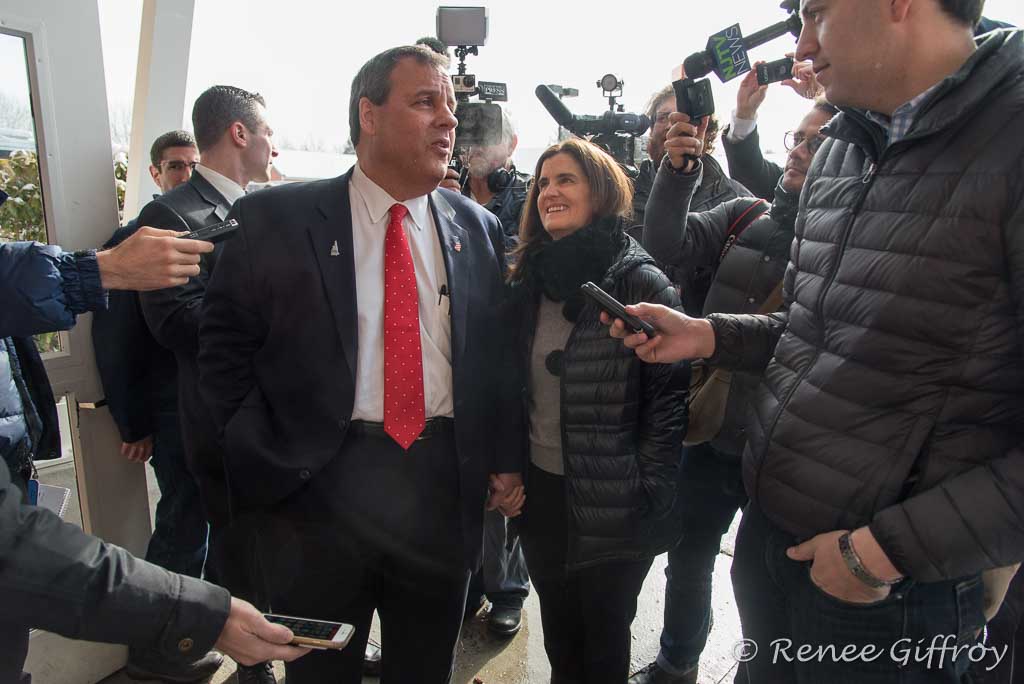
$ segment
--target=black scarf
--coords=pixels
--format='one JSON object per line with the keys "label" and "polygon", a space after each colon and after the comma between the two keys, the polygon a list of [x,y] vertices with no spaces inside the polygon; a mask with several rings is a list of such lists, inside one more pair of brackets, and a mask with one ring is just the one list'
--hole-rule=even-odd
{"label": "black scarf", "polygon": [[627,239],[624,229],[624,221],[614,216],[600,219],[559,240],[554,240],[545,234],[538,249],[528,256],[523,271],[523,283],[529,293],[536,294],[541,292],[554,302],[566,302],[562,312],[568,320],[574,321],[582,308],[583,296],[579,291],[581,286],[588,281],[599,283],[620,256]]}

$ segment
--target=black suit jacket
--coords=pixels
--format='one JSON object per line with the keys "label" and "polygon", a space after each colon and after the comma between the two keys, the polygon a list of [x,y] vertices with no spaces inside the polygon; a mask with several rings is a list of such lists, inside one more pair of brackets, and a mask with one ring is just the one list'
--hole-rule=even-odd
{"label": "black suit jacket", "polygon": [[[94,312],[92,330],[95,357],[109,408],[124,442],[135,442],[156,433],[158,413],[177,413],[177,367],[174,354],[155,340],[146,323],[137,291],[110,291],[107,309]],[[117,230],[102,248],[106,249],[116,246],[132,235],[140,227],[135,219]]]}
{"label": "black suit jacket", "polygon": [[[224,478],[222,453],[217,440],[217,430],[200,395],[197,360],[201,307],[208,283],[223,247],[221,242],[213,252],[202,256],[200,274],[184,285],[140,294],[140,301],[146,321],[154,337],[160,344],[174,352],[178,369],[178,400],[187,465],[196,478],[211,523],[218,525],[228,521],[228,500]],[[192,231],[221,221],[231,208],[221,194],[197,172],[192,174],[190,180],[147,204],[137,219],[138,224],[179,231]]]}
{"label": "black suit jacket", "polygon": [[[349,174],[338,178],[273,188],[242,198],[230,213],[242,226],[236,237],[227,243],[205,297],[199,360],[204,398],[222,432],[227,471],[233,501],[246,508],[263,508],[279,502],[300,488],[336,456],[346,436],[354,406],[357,347],[356,269],[353,259]],[[519,397],[503,396],[501,381],[499,310],[503,289],[503,235],[497,218],[472,201],[447,190],[436,190],[429,199],[442,248],[450,288],[455,439],[460,471],[461,513],[470,564],[479,557],[488,472],[522,472],[521,458],[512,439],[502,438],[510,411],[519,410]]]}

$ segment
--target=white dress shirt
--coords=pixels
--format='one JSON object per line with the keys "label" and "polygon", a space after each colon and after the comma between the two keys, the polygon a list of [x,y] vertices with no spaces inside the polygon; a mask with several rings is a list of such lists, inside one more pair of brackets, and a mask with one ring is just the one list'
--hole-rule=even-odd
{"label": "white dress shirt", "polygon": [[757,127],[757,118],[756,113],[753,119],[745,119],[741,118],[737,115],[736,110],[732,110],[731,125],[727,134],[728,142],[738,143],[750,136]]}
{"label": "white dress shirt", "polygon": [[[221,194],[226,201],[229,207],[235,203],[238,199],[246,194],[244,189],[236,182],[220,173],[202,165],[198,164],[195,169],[200,175],[212,185],[217,192]],[[222,212],[219,207],[216,212],[221,221],[226,218],[226,214],[222,216]]]}
{"label": "white dress shirt", "polygon": [[[389,208],[398,202],[365,174],[357,163],[349,183],[358,317],[358,350],[355,398],[352,420],[383,422],[384,382],[384,336],[383,323],[385,284],[384,273],[385,238],[390,218]],[[425,414],[426,418],[453,417],[450,304],[448,296],[439,294],[447,290],[447,273],[436,228],[427,195],[400,202],[409,210],[402,223],[408,240],[416,274],[424,383]]]}

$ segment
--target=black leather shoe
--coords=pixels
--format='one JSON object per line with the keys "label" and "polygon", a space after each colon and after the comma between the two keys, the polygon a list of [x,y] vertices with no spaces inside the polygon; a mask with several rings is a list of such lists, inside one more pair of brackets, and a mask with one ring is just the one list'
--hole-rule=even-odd
{"label": "black leather shoe", "polygon": [[184,664],[166,661],[158,661],[147,658],[129,661],[125,669],[125,673],[130,679],[155,681],[176,684],[187,684],[203,681],[210,678],[221,666],[223,662],[223,655],[214,651],[210,651],[201,659],[192,663]]}
{"label": "black leather shoe", "polygon": [[372,641],[368,641],[364,651],[364,656],[362,672],[364,676],[375,677],[380,677],[382,664],[382,652],[381,647]]}
{"label": "black leather shoe", "polygon": [[271,662],[265,662],[252,666],[244,666],[239,664],[237,668],[237,678],[238,684],[277,684],[277,680]]}
{"label": "black leather shoe", "polygon": [[521,627],[522,621],[522,608],[496,605],[492,605],[490,613],[488,617],[488,630],[494,634],[505,637],[510,637],[516,634]]}
{"label": "black leather shoe", "polygon": [[666,672],[655,663],[651,663],[642,669],[629,678],[628,684],[697,684],[697,678],[698,670],[695,666],[685,674],[680,676],[675,676]]}

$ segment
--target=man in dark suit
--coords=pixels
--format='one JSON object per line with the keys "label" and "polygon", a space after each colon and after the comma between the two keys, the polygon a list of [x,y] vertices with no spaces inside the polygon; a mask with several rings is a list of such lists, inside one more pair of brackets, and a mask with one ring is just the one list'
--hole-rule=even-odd
{"label": "man in dark suit", "polygon": [[373,610],[382,618],[383,683],[441,684],[450,680],[470,570],[479,565],[485,504],[512,513],[521,497],[521,466],[515,440],[502,435],[509,411],[519,410],[519,398],[500,393],[498,310],[502,291],[503,241],[499,222],[486,210],[455,192],[435,189],[445,176],[454,141],[455,101],[445,57],[421,47],[400,47],[375,56],[357,74],[350,93],[350,128],[359,163],[343,177],[271,189],[243,199],[231,211],[243,227],[225,248],[206,295],[201,336],[202,391],[214,420],[221,425],[233,513],[259,520],[262,564],[274,611],[353,624],[357,635],[345,650],[310,655],[308,666],[288,666],[288,683],[325,682],[358,683]]}
{"label": "man in dark suit", "polygon": [[[223,468],[223,458],[215,425],[200,396],[197,360],[201,306],[208,282],[223,248],[219,246],[203,257],[200,274],[181,286],[140,295],[144,316],[155,339],[175,354],[178,373],[178,404],[187,465],[197,482],[210,529],[207,578],[260,606],[262,597],[252,577],[251,563],[240,550],[245,547],[241,531],[231,526]],[[139,224],[189,232],[224,220],[234,202],[245,194],[244,188],[252,181],[269,181],[269,166],[276,153],[272,140],[273,131],[267,123],[263,97],[232,86],[213,86],[197,97],[192,115],[196,141],[202,160],[188,181],[152,201],[140,212]],[[269,663],[252,668],[239,668],[239,682],[271,683],[274,679]],[[146,661],[141,653],[134,661]],[[140,669],[147,670],[146,663],[140,662]]]}
{"label": "man in dark suit", "polygon": [[[155,516],[154,529],[145,559],[167,569],[194,577],[201,577],[206,555],[208,525],[203,513],[195,480],[186,468],[177,407],[177,372],[174,354],[154,340],[145,321],[137,291],[114,291],[109,294],[107,309],[94,312],[92,331],[96,360],[108,405],[122,438],[121,454],[131,462],[152,464],[161,493]],[[151,147],[151,172],[154,181],[164,194],[188,181],[199,158],[194,137],[186,131],[174,130],[159,136]],[[103,248],[115,247],[136,231],[139,225],[134,219],[116,231]]]}

